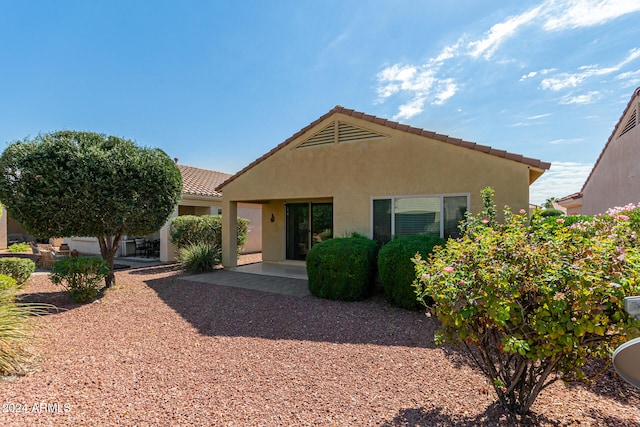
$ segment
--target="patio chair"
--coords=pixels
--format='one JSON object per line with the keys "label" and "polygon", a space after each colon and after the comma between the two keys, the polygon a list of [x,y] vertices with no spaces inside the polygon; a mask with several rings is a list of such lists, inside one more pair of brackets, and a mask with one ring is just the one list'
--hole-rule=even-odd
{"label": "patio chair", "polygon": [[149,243],[146,239],[140,238],[136,238],[134,239],[135,245],[135,254],[137,257],[140,253],[140,255],[144,255],[146,257],[148,256],[148,252],[150,248],[150,241]]}
{"label": "patio chair", "polygon": [[152,257],[157,258],[159,258],[160,254],[160,240],[158,239],[151,242],[150,242],[148,250],[148,254]]}
{"label": "patio chair", "polygon": [[51,269],[56,261],[63,258],[67,258],[65,256],[57,255],[54,251],[50,250],[40,250],[41,254],[41,267],[47,269]]}
{"label": "patio chair", "polygon": [[41,267],[42,255],[39,248],[31,242],[29,244],[31,248],[32,252],[32,258],[35,263],[37,267]]}

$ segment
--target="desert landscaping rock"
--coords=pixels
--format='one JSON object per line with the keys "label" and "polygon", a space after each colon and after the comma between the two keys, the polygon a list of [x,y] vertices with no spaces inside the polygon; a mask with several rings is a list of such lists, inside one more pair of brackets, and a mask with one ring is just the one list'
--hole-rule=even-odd
{"label": "desert landscaping rock", "polygon": [[[36,319],[38,338],[32,347],[37,357],[32,374],[0,380],[2,407],[0,425],[22,426],[49,425],[197,426],[201,425],[250,426],[352,426],[507,425],[513,422],[496,404],[492,389],[464,354],[448,347],[435,347],[432,339],[438,323],[419,312],[410,312],[391,307],[379,297],[356,303],[327,301],[311,297],[297,297],[186,280],[171,266],[133,268],[117,272],[117,286],[96,303],[77,306],[49,282],[47,275],[37,273],[23,290],[27,300],[54,303],[63,310]],[[558,381],[540,394],[526,423],[537,425],[626,426],[640,424],[640,393],[607,370],[595,385],[565,385]]]}

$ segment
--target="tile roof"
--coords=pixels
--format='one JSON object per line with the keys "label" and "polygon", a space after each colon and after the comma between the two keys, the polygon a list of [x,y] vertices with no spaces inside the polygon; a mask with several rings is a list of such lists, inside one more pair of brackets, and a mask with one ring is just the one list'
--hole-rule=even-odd
{"label": "tile roof", "polygon": [[522,163],[539,169],[548,170],[551,165],[550,163],[501,150],[492,147],[471,142],[415,127],[356,111],[352,109],[348,109],[338,105],[328,112],[293,135],[268,152],[216,187],[216,191],[220,191],[224,186],[253,167],[278,151],[319,123],[334,114],[339,113],[381,125],[391,128],[426,137],[465,148],[474,150]]}
{"label": "tile roof", "polygon": [[581,192],[578,192],[571,194],[555,200],[556,202],[561,203],[573,200],[577,200],[583,197],[583,193]]}
{"label": "tile roof", "polygon": [[178,164],[178,167],[181,173],[183,181],[183,194],[202,196],[220,197],[223,195],[215,189],[233,175],[230,174],[209,170]]}

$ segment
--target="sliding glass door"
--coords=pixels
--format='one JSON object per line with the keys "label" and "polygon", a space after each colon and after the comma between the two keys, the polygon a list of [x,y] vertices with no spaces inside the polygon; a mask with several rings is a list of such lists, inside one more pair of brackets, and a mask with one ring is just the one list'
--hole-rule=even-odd
{"label": "sliding glass door", "polygon": [[333,207],[332,203],[294,203],[286,205],[286,260],[306,260],[306,256],[313,245],[333,237]]}

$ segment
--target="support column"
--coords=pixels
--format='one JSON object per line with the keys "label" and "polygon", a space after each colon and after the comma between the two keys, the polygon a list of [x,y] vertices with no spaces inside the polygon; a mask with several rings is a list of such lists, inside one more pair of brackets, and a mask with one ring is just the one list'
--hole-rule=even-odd
{"label": "support column", "polygon": [[227,201],[223,200],[222,209],[222,263],[225,268],[237,266],[237,202]]}
{"label": "support column", "polygon": [[175,210],[171,215],[167,222],[164,224],[160,230],[160,260],[163,262],[171,262],[175,261],[175,256],[177,248],[170,240],[170,232],[169,234],[170,225],[173,219],[178,216],[178,207],[176,206]]}

